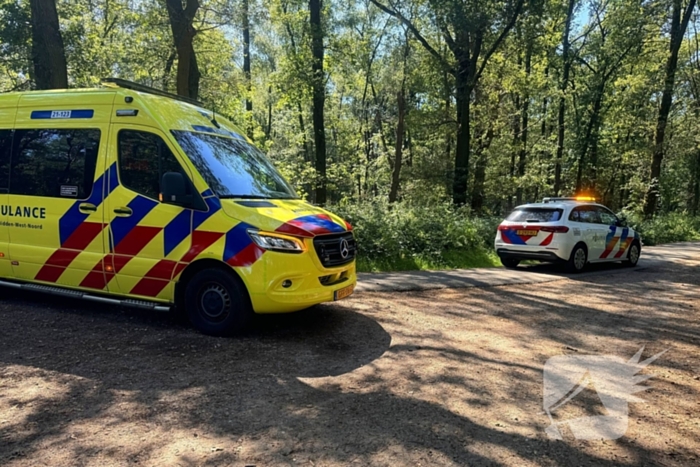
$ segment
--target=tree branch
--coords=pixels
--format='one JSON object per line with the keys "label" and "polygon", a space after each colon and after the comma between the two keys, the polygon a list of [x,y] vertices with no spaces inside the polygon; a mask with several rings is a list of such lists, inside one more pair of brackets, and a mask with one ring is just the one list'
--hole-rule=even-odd
{"label": "tree branch", "polygon": [[[387,14],[397,19],[407,27],[428,52],[436,58],[442,67],[444,67],[450,74],[455,74],[455,70],[445,59],[445,58],[436,51],[421,34],[415,26],[405,17],[400,12],[391,9],[375,0],[370,0],[375,6]],[[523,0],[520,0],[521,4]]]}
{"label": "tree branch", "polygon": [[[519,0],[516,6],[515,12],[496,40],[485,54],[482,63],[479,67],[474,79],[475,82],[478,81],[486,66],[488,61],[514,26],[523,8],[524,0]],[[476,66],[478,57],[473,57],[473,61]]]}

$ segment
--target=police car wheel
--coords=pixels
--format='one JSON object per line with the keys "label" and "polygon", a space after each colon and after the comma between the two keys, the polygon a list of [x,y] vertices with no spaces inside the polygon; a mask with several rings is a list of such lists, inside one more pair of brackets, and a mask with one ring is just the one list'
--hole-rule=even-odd
{"label": "police car wheel", "polygon": [[512,269],[517,267],[519,265],[520,261],[521,260],[510,258],[500,258],[502,265],[506,268]]}
{"label": "police car wheel", "polygon": [[567,263],[567,271],[575,273],[581,272],[585,268],[587,261],[587,250],[584,244],[580,243],[574,247],[571,253],[570,257]]}
{"label": "police car wheel", "polygon": [[640,255],[640,249],[639,244],[635,241],[630,247],[627,255],[627,259],[623,262],[626,266],[633,267],[637,265]]}
{"label": "police car wheel", "polygon": [[195,274],[187,285],[185,292],[185,308],[190,321],[195,328],[206,334],[218,336],[231,335],[243,331],[249,323],[253,313],[250,301],[243,285],[238,278],[227,272],[215,269],[206,269]]}

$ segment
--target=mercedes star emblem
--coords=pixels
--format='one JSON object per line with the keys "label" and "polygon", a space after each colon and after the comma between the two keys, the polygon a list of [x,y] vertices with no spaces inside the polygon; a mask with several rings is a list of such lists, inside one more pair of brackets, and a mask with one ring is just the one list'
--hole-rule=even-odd
{"label": "mercedes star emblem", "polygon": [[347,240],[343,238],[340,242],[340,254],[343,259],[346,259],[350,253],[349,244]]}

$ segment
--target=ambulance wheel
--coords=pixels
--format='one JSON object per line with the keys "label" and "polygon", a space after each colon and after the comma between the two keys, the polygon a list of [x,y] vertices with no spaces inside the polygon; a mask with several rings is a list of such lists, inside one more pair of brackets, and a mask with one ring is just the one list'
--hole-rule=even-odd
{"label": "ambulance wheel", "polygon": [[242,331],[249,325],[253,315],[252,306],[246,290],[240,279],[225,271],[217,269],[205,269],[195,274],[187,284],[184,296],[185,307],[189,320],[196,329],[208,335],[223,336],[235,334]]}
{"label": "ambulance wheel", "polygon": [[630,246],[627,255],[627,259],[623,263],[625,266],[632,267],[636,266],[638,262],[641,252],[639,243],[635,240]]}
{"label": "ambulance wheel", "polygon": [[512,269],[516,268],[519,264],[520,260],[512,258],[505,258],[501,257],[500,260],[502,264],[505,268]]}
{"label": "ambulance wheel", "polygon": [[577,273],[581,272],[585,267],[587,263],[587,249],[584,243],[580,243],[574,246],[569,259],[566,265],[567,272]]}

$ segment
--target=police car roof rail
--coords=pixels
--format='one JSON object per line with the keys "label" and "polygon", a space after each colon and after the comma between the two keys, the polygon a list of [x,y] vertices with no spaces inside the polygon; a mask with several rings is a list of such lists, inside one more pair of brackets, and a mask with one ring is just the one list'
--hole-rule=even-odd
{"label": "police car roof rail", "polygon": [[174,94],[154,88],[122,79],[108,77],[110,78],[102,78],[101,83],[106,86],[111,87],[117,87],[136,91],[173,99],[177,100],[201,107],[206,107],[202,102],[187,97]]}

